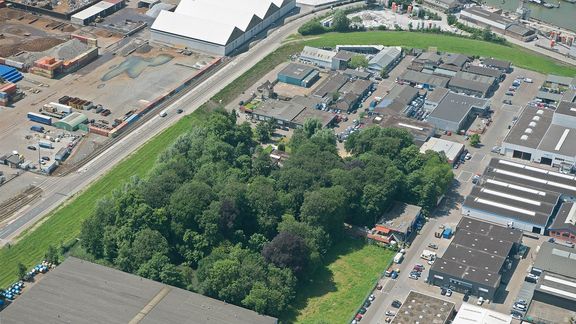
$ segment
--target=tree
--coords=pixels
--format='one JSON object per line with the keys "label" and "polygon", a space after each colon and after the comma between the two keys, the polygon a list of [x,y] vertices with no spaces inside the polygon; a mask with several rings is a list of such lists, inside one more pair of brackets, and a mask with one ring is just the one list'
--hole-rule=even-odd
{"label": "tree", "polygon": [[45,261],[58,265],[59,263],[59,255],[58,250],[54,246],[50,244],[48,247],[47,251],[45,254]]}
{"label": "tree", "polygon": [[320,226],[328,233],[332,236],[338,235],[343,227],[345,206],[347,205],[347,196],[343,187],[339,186],[335,186],[330,188],[323,188],[313,191],[307,192],[305,196],[304,201],[300,210],[300,216],[303,221],[313,226]]}
{"label": "tree", "polygon": [[453,25],[457,22],[457,18],[456,16],[452,14],[448,14],[447,17],[447,21],[448,25]]}
{"label": "tree", "polygon": [[314,19],[307,22],[301,26],[298,30],[299,33],[304,36],[311,35],[316,35],[325,33],[327,30],[321,23],[318,19]]}
{"label": "tree", "polygon": [[269,141],[273,132],[274,132],[274,120],[268,120],[270,121],[262,122],[258,123],[255,130],[257,139],[262,143],[265,143]]}
{"label": "tree", "polygon": [[367,58],[363,55],[354,55],[351,59],[349,63],[348,62],[348,67],[355,69],[360,67],[365,68],[368,66],[368,62]]}
{"label": "tree", "polygon": [[22,263],[18,263],[17,267],[17,271],[19,280],[23,280],[26,278],[27,274],[27,270],[26,266]]}
{"label": "tree", "polygon": [[131,254],[131,258],[133,262],[137,265],[145,262],[151,259],[153,255],[158,254],[163,255],[167,255],[169,249],[167,240],[157,231],[149,229],[143,229],[136,234],[134,241],[130,250]]}
{"label": "tree", "polygon": [[273,240],[265,245],[262,254],[267,261],[272,263],[281,268],[289,268],[297,277],[305,270],[308,265],[310,252],[303,238],[300,236],[290,232],[280,232]]}
{"label": "tree", "polygon": [[332,27],[335,31],[340,32],[345,32],[349,31],[350,27],[350,21],[343,10],[336,10],[333,17],[333,25]]}
{"label": "tree", "polygon": [[470,145],[474,147],[478,146],[479,145],[481,141],[480,136],[479,134],[474,134],[469,137],[470,142]]}
{"label": "tree", "polygon": [[490,27],[488,26],[486,26],[482,31],[482,39],[486,41],[492,41],[494,37],[494,35],[491,31]]}

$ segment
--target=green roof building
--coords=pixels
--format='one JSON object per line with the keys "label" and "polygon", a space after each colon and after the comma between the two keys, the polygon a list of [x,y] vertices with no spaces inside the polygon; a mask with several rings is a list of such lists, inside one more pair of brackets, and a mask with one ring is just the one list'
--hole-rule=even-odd
{"label": "green roof building", "polygon": [[84,114],[77,112],[73,112],[62,119],[58,121],[53,124],[55,127],[69,131],[75,131],[77,130],[88,131],[88,127],[87,123],[88,117]]}

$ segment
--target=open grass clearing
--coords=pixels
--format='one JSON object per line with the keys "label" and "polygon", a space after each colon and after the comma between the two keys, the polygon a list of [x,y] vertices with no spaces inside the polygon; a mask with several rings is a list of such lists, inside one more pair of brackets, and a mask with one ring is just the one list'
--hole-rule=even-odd
{"label": "open grass clearing", "polygon": [[319,323],[343,323],[352,318],[365,299],[376,282],[393,258],[394,252],[382,248],[375,245],[368,245],[362,240],[346,238],[335,244],[326,257],[327,266],[318,269],[309,281],[300,285],[297,290],[297,296],[292,308],[281,319],[287,322],[293,322],[306,324]]}

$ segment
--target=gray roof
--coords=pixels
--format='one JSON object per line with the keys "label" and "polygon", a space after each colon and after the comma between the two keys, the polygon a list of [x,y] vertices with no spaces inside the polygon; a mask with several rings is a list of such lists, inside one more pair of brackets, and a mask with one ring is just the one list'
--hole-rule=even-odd
{"label": "gray roof", "polygon": [[314,91],[313,95],[322,98],[332,94],[339,91],[348,81],[350,78],[342,74],[337,73],[331,75]]}
{"label": "gray roof", "polygon": [[341,94],[342,93],[352,93],[358,95],[363,95],[365,94],[371,89],[373,82],[368,80],[359,79],[348,82],[340,89]]}
{"label": "gray roof", "polygon": [[484,19],[492,21],[502,25],[506,25],[512,22],[513,21],[499,14],[486,10],[479,6],[471,6],[471,7],[463,9],[462,11],[467,12],[472,14],[474,19]]}
{"label": "gray roof", "polygon": [[440,64],[442,60],[442,56],[437,53],[433,52],[422,52],[418,57],[413,60],[420,63],[423,63]]}
{"label": "gray roof", "polygon": [[464,90],[476,92],[480,92],[484,96],[486,95],[491,86],[492,85],[481,82],[465,79],[460,78],[456,76],[449,81],[448,87],[451,89],[460,90]]}
{"label": "gray roof", "polygon": [[379,119],[374,119],[372,120],[374,124],[378,124],[382,127],[398,128],[406,130],[410,132],[413,135],[415,143],[420,144],[424,142],[429,138],[435,134],[435,128],[432,124],[407,117],[403,115],[395,113],[383,113],[379,115]]}
{"label": "gray roof", "polygon": [[565,246],[548,242],[543,242],[541,246],[534,262],[534,267],[544,271],[572,278],[576,278],[576,250]]}
{"label": "gray roof", "polygon": [[548,92],[546,91],[539,90],[536,96],[538,98],[553,101],[558,102],[562,100],[563,96],[562,94]]}
{"label": "gray roof", "polygon": [[572,117],[576,117],[576,102],[561,101],[555,111],[556,114],[560,114],[567,115]]}
{"label": "gray roof", "polygon": [[[451,243],[443,256],[437,259],[431,269],[436,272],[445,273],[464,280],[492,287],[497,287],[500,282],[500,271],[506,259],[515,243],[521,242],[522,232],[516,229],[506,228],[501,226],[463,217],[458,226],[457,230]],[[484,230],[477,230],[478,225]]]}
{"label": "gray roof", "polygon": [[[252,311],[191,292],[133,275],[108,267],[69,257],[55,269],[49,272],[3,311],[0,316],[3,324],[22,323],[32,324],[57,323],[73,323],[77,324],[88,323],[127,323],[141,317],[141,323],[263,323],[277,323],[276,319],[258,314]],[[151,308],[149,304],[156,300],[157,304]]]}
{"label": "gray roof", "polygon": [[479,210],[504,217],[513,221],[520,221],[525,223],[537,225],[543,228],[547,225],[560,198],[559,194],[553,192],[541,190],[537,193],[531,188],[519,186],[514,183],[507,182],[494,179],[487,179],[480,185],[474,186],[471,192],[466,198],[462,207],[462,212],[467,214],[467,209],[474,209]]}
{"label": "gray roof", "polygon": [[335,114],[330,113],[325,111],[319,110],[312,108],[304,108],[292,121],[293,123],[298,125],[303,126],[306,120],[310,119],[314,119],[319,120],[323,127],[327,126],[335,119]]}
{"label": "gray roof", "polygon": [[350,77],[355,77],[361,79],[368,79],[372,74],[371,72],[365,71],[360,71],[352,69],[345,69],[347,70],[343,71],[343,74]]}
{"label": "gray roof", "polygon": [[554,274],[544,271],[541,275],[535,290],[541,293],[549,294],[576,302],[576,298],[573,296],[576,296],[576,279],[574,278]]}
{"label": "gray roof", "polygon": [[393,324],[435,323],[447,323],[455,308],[455,304],[451,302],[428,295],[413,291],[410,291],[405,301],[392,321]]}
{"label": "gray roof", "polygon": [[549,74],[547,77],[546,82],[567,86],[576,84],[575,78],[571,77],[559,76],[557,75]]}
{"label": "gray roof", "polygon": [[407,82],[415,83],[420,84],[428,84],[433,85],[437,87],[446,87],[450,79],[445,77],[432,75],[425,73],[412,70],[407,70],[399,76],[398,79]]}
{"label": "gray roof", "polygon": [[508,25],[506,29],[507,34],[509,32],[522,36],[526,36],[529,35],[534,34],[534,30],[522,24],[517,23],[513,23],[509,25]]}
{"label": "gray roof", "polygon": [[495,78],[493,77],[481,75],[464,71],[459,71],[456,75],[457,78],[484,83],[488,85],[493,85],[495,82]]}
{"label": "gray roof", "polygon": [[491,58],[487,58],[483,60],[483,63],[485,66],[498,68],[501,69],[509,69],[511,65],[512,64],[508,61],[499,60]]}
{"label": "gray roof", "polygon": [[[547,152],[553,152],[556,154],[563,155],[568,157],[572,157],[576,156],[576,128],[570,128],[554,124],[552,124],[548,129],[546,133],[539,144],[538,149]],[[576,127],[576,123],[574,126]]]}
{"label": "gray roof", "polygon": [[566,231],[576,235],[576,204],[569,202],[564,202],[561,207],[557,214],[553,223],[548,230],[553,230]]}
{"label": "gray roof", "polygon": [[546,133],[552,122],[553,116],[553,111],[546,109],[541,109],[531,106],[526,106],[515,124],[505,138],[503,142],[536,149]]}
{"label": "gray roof", "polygon": [[419,90],[407,85],[395,85],[390,91],[384,98],[387,99],[397,101],[405,104],[409,104],[418,94]]}
{"label": "gray roof", "polygon": [[278,73],[280,74],[278,75],[285,75],[293,78],[302,80],[304,79],[311,73],[316,70],[314,68],[308,65],[293,63],[291,63]]}
{"label": "gray roof", "polygon": [[444,120],[461,123],[463,121],[473,108],[482,108],[487,104],[487,100],[449,92],[439,103],[437,107],[432,112],[429,117]]}
{"label": "gray roof", "polygon": [[336,54],[335,52],[330,51],[318,48],[307,46],[305,46],[300,55],[302,59],[306,59],[322,61],[327,63],[331,63]]}
{"label": "gray roof", "polygon": [[287,122],[291,121],[307,107],[300,104],[292,101],[274,100],[266,100],[259,106],[253,110],[254,114],[268,117]]}
{"label": "gray roof", "polygon": [[339,50],[334,57],[334,59],[345,61],[348,61],[354,56],[359,54],[352,52],[344,50]]}
{"label": "gray roof", "polygon": [[576,102],[576,86],[575,88],[571,88],[565,91],[563,95],[562,101],[566,101],[567,102],[572,103]]}
{"label": "gray roof", "polygon": [[487,67],[478,66],[474,65],[468,65],[465,70],[470,73],[472,73],[480,75],[488,76],[496,78],[500,78],[502,76],[502,72],[500,70]]}
{"label": "gray roof", "polygon": [[566,195],[572,197],[576,197],[576,176],[572,175],[568,175],[531,166],[516,162],[497,158],[493,158],[490,162],[484,173],[483,177],[487,179],[494,179],[521,185],[539,190],[555,192],[561,195]]}
{"label": "gray roof", "polygon": [[420,214],[422,209],[421,207],[400,202],[395,202],[391,209],[385,213],[382,217],[377,224],[398,232],[405,233],[411,225]]}
{"label": "gray roof", "polygon": [[461,54],[458,54],[448,53],[444,55],[443,55],[442,59],[445,64],[461,67],[467,62],[469,61],[469,57],[465,55]]}
{"label": "gray roof", "polygon": [[432,102],[435,103],[439,103],[449,92],[449,90],[445,88],[435,88],[435,89],[431,91],[427,91],[426,96],[426,101]]}
{"label": "gray roof", "polygon": [[393,62],[401,55],[402,49],[399,47],[386,47],[374,56],[369,62],[369,68],[376,70],[380,70],[385,68],[389,66]]}

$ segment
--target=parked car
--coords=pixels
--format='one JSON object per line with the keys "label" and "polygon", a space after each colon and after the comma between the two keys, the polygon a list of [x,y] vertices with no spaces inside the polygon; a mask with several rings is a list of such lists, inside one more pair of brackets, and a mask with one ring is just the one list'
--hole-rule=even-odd
{"label": "parked car", "polygon": [[399,300],[394,300],[391,305],[393,306],[391,307],[400,308],[402,304]]}
{"label": "parked car", "polygon": [[370,302],[371,300],[371,302],[375,300],[375,295],[371,294],[368,299]]}
{"label": "parked car", "polygon": [[524,82],[529,83],[533,83],[533,80],[529,78],[524,78]]}
{"label": "parked car", "polygon": [[511,105],[512,103],[513,102],[509,99],[507,99],[503,100],[503,103],[506,104]]}
{"label": "parked car", "polygon": [[452,290],[451,289],[447,289],[446,292],[446,296],[449,297],[452,295]]}
{"label": "parked car", "polygon": [[32,145],[28,145],[30,146],[27,146],[27,149],[35,151],[38,149],[34,146]]}
{"label": "parked car", "polygon": [[409,278],[414,280],[418,280],[418,276],[414,275],[415,274],[411,274],[410,273]]}
{"label": "parked car", "polygon": [[525,281],[527,282],[536,283],[538,282],[539,277],[535,275],[530,273],[531,274],[529,274],[525,277]]}
{"label": "parked car", "polygon": [[180,114],[184,111],[182,109],[178,109],[175,111],[179,114]]}
{"label": "parked car", "polygon": [[364,303],[363,306],[365,308],[367,308],[371,306],[371,301],[367,299]]}
{"label": "parked car", "polygon": [[514,310],[512,311],[511,312],[511,316],[516,319],[520,319],[519,320],[523,319],[523,314],[521,312]]}
{"label": "parked car", "polygon": [[443,287],[441,289],[441,295],[446,295],[447,291],[447,289]]}
{"label": "parked car", "polygon": [[42,157],[41,158],[41,159],[46,161],[50,161],[50,158],[48,156],[44,156]]}
{"label": "parked car", "polygon": [[510,96],[514,96],[514,92],[508,91],[505,93],[505,95]]}
{"label": "parked car", "polygon": [[477,305],[482,305],[484,301],[484,298],[482,297],[480,297],[477,302]]}
{"label": "parked car", "polygon": [[526,305],[516,303],[513,305],[513,309],[521,311],[526,311],[527,307]]}
{"label": "parked car", "polygon": [[359,314],[360,314],[364,315],[367,311],[367,308],[363,307],[359,310]]}

